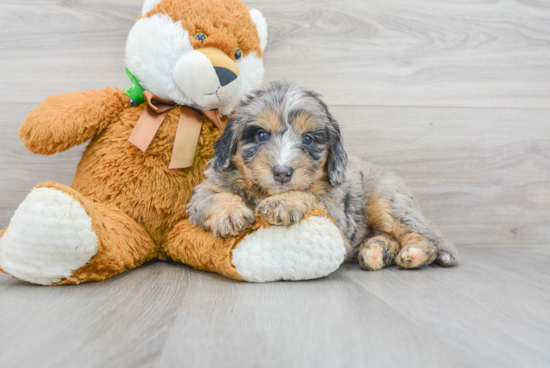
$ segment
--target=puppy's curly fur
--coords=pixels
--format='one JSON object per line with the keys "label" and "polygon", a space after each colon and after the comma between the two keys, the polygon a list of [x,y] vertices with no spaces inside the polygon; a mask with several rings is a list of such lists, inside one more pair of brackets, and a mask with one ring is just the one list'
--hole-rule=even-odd
{"label": "puppy's curly fur", "polygon": [[348,259],[358,258],[361,267],[368,270],[376,270],[395,263],[404,268],[421,268],[437,260],[441,266],[455,266],[460,259],[453,244],[444,238],[436,227],[423,216],[418,204],[400,178],[354,156],[349,159],[343,147],[339,126],[318,94],[287,82],[276,82],[263,89],[255,91],[242,102],[228,123],[222,137],[215,143],[215,155],[209,169],[205,172],[207,179],[196,187],[187,211],[191,223],[212,231],[217,237],[235,236],[254,223],[254,211],[272,224],[288,226],[301,220],[305,214],[318,206],[325,206],[351,246],[352,251]]}

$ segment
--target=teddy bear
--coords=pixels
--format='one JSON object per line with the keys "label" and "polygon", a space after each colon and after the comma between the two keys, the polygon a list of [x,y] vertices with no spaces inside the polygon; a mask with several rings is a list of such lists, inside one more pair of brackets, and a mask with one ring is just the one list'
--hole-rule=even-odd
{"label": "teddy bear", "polygon": [[145,0],[141,14],[129,34],[126,46],[126,68],[133,85],[125,90],[110,88],[50,96],[29,113],[18,134],[26,149],[36,154],[51,155],[89,141],[79,163],[71,186],[50,182],[38,184],[17,209],[7,229],[0,232],[0,270],[18,279],[41,285],[75,284],[106,279],[154,259],[178,261],[200,270],[215,272],[233,279],[256,282],[311,279],[328,275],[340,266],[349,250],[340,231],[322,208],[315,209],[300,222],[289,227],[271,226],[258,216],[253,227],[236,237],[219,238],[201,228],[190,225],[185,210],[193,190],[204,178],[203,172],[214,154],[214,143],[221,135],[230,114],[243,96],[262,85],[264,72],[263,55],[267,42],[267,24],[259,10],[250,10],[239,0]]}

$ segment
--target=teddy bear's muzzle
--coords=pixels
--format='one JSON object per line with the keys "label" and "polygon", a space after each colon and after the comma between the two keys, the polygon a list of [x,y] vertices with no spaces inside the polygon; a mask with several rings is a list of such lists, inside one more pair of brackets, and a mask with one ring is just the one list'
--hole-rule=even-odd
{"label": "teddy bear's muzzle", "polygon": [[241,71],[235,62],[220,50],[213,48],[202,48],[194,50],[183,55],[174,68],[173,76],[175,81],[185,94],[197,105],[206,109],[215,109],[232,103],[240,88],[241,82],[240,77]]}

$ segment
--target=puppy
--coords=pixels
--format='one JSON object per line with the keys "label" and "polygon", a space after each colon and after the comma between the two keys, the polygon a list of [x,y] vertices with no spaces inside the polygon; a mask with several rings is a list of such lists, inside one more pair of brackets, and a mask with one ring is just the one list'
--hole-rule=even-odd
{"label": "puppy", "polygon": [[339,126],[318,94],[287,82],[274,82],[266,88],[255,91],[243,101],[227,124],[223,136],[215,143],[215,156],[205,174],[208,178],[196,187],[187,209],[190,222],[212,232],[219,237],[233,236],[252,226],[256,213],[274,225],[288,226],[300,221],[306,213],[319,206],[324,206],[344,235],[351,248],[348,260],[357,258],[362,268],[369,270],[377,270],[395,263],[400,267],[410,269],[421,268],[437,260],[441,266],[455,266],[460,259],[453,244],[444,238],[436,227],[423,216],[418,204],[400,178],[354,156],[349,159],[343,147]]}

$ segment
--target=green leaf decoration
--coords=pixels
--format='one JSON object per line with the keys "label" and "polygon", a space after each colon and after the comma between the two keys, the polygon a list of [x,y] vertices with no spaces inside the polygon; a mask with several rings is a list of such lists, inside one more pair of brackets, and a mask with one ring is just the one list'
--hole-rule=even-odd
{"label": "green leaf decoration", "polygon": [[126,73],[129,77],[133,85],[125,89],[125,94],[126,94],[132,99],[135,104],[140,104],[145,102],[145,99],[143,97],[143,92],[145,91],[141,85],[139,83],[133,74],[126,67]]}

